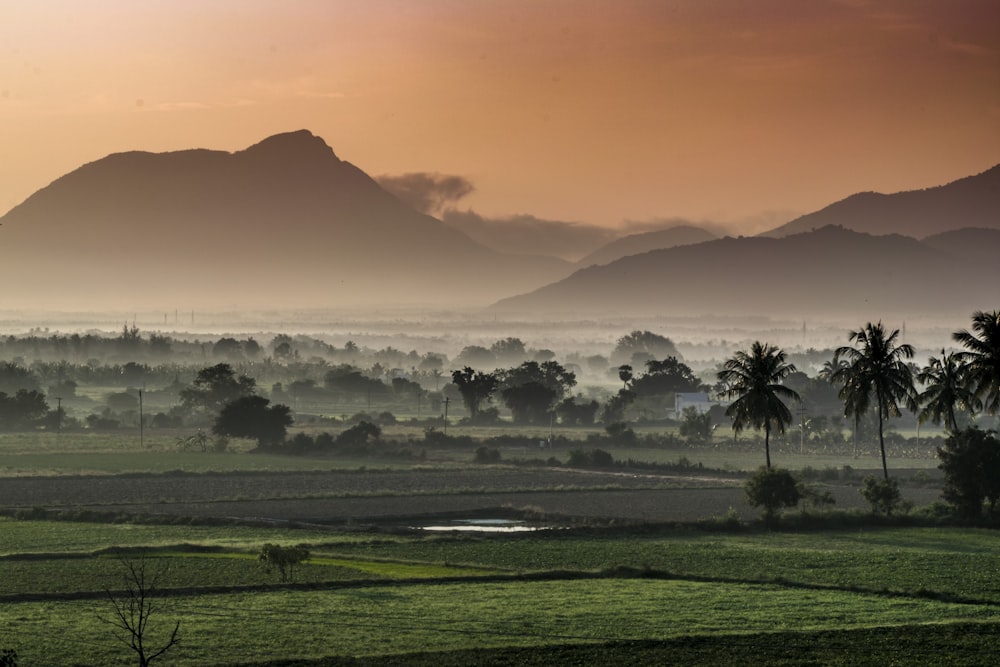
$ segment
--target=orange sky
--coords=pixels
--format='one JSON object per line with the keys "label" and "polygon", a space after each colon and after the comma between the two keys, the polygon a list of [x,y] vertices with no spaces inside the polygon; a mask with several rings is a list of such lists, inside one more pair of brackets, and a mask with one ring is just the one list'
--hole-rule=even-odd
{"label": "orange sky", "polygon": [[995,0],[760,0],[633,1],[629,0],[317,0],[313,1],[187,0],[4,0],[0,5],[0,214],[67,171],[112,152],[135,149],[160,151],[199,147],[237,151],[273,133],[305,128],[323,137],[339,155],[373,175],[426,171],[466,176],[478,189],[457,206],[495,217],[524,213],[543,218],[610,225],[676,216],[740,224],[750,234],[860,190],[892,191],[937,185],[1000,163],[1000,3]]}

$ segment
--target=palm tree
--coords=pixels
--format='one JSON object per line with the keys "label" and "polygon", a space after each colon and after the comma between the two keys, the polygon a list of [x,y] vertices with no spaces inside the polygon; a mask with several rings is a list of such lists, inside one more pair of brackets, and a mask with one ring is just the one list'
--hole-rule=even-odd
{"label": "palm tree", "polygon": [[819,379],[832,383],[837,373],[840,369],[844,368],[848,365],[845,360],[841,359],[839,355],[835,353],[832,358],[824,363],[818,374]]}
{"label": "palm tree", "polygon": [[770,469],[769,437],[772,429],[783,434],[785,427],[793,421],[793,415],[781,399],[802,400],[795,391],[781,384],[782,380],[796,371],[795,366],[785,362],[786,356],[784,352],[772,346],[754,342],[749,352],[741,351],[725,362],[723,369],[717,373],[718,380],[725,386],[722,392],[724,397],[737,399],[726,409],[726,415],[733,419],[733,429],[737,434],[747,425],[757,429],[764,428],[765,438],[766,467]]}
{"label": "palm tree", "polygon": [[953,334],[953,339],[963,345],[967,351],[960,353],[960,360],[967,364],[967,378],[970,387],[977,397],[983,400],[985,408],[989,414],[996,415],[1000,408],[1000,311],[986,312],[978,311],[972,314],[972,333],[962,330]]}
{"label": "palm tree", "polygon": [[873,401],[877,410],[880,449],[884,478],[888,480],[883,428],[885,419],[900,416],[899,403],[903,402],[908,410],[917,411],[917,394],[913,384],[913,376],[910,368],[904,360],[914,357],[914,349],[908,344],[897,344],[899,329],[887,334],[881,322],[874,325],[869,322],[862,330],[849,332],[849,340],[859,347],[846,346],[837,349],[835,354],[846,358],[848,365],[834,373],[833,379],[844,384],[838,395],[845,403],[845,415],[857,418],[869,408]]}
{"label": "palm tree", "polygon": [[972,412],[981,408],[981,403],[966,380],[967,367],[961,362],[962,353],[947,353],[942,349],[941,358],[931,357],[928,364],[917,375],[917,380],[926,387],[919,397],[919,401],[922,406],[919,416],[920,424],[929,419],[936,424],[944,423],[945,428],[953,433],[958,431],[956,407]]}

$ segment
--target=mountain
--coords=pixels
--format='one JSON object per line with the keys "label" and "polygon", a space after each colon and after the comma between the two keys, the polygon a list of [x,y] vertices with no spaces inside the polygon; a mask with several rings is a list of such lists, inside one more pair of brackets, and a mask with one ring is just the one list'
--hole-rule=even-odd
{"label": "mountain", "polygon": [[578,261],[576,266],[584,267],[596,264],[605,264],[627,256],[643,253],[652,250],[699,243],[716,238],[714,234],[698,227],[686,225],[679,225],[665,229],[628,235],[612,241]]}
{"label": "mountain", "polygon": [[336,307],[340,306],[429,304],[452,305],[478,303],[566,276],[569,264],[548,258],[510,255],[491,250],[435,219],[409,208],[354,165],[341,160],[321,138],[303,130],[273,136],[235,153],[200,149],[165,153],[131,152],[113,154],[78,168],[38,191],[0,219],[0,278],[20,289],[7,291],[5,306],[60,308],[250,306]]}
{"label": "mountain", "polygon": [[960,257],[966,262],[984,263],[988,265],[997,264],[1000,251],[1000,229],[964,228],[927,237],[922,240],[925,245],[953,256]]}
{"label": "mountain", "polygon": [[812,230],[828,225],[839,225],[856,231],[874,234],[901,234],[919,239],[952,230],[970,227],[1000,229],[1000,164],[980,174],[960,179],[942,186],[890,194],[867,192],[855,194],[815,212],[800,217],[762,235],[780,237]]}
{"label": "mountain", "polygon": [[507,298],[493,305],[493,310],[525,314],[542,313],[549,318],[562,311],[580,315],[646,313],[686,316],[712,315],[847,318],[861,322],[895,316],[906,318],[951,316],[966,317],[974,310],[997,308],[996,284],[1000,284],[1000,262],[969,262],[965,256],[900,235],[869,235],[830,225],[814,231],[779,238],[759,237],[728,237],[693,245],[658,250],[623,258],[609,264],[585,268],[562,280],[523,295]]}

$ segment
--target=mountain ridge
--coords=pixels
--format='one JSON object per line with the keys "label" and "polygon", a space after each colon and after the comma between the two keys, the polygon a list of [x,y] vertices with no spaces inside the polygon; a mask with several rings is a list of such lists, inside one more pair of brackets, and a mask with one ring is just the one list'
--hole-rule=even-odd
{"label": "mountain ridge", "polygon": [[829,225],[838,225],[857,231],[879,234],[898,233],[921,238],[955,229],[974,227],[1000,229],[1000,163],[980,173],[961,178],[942,185],[888,194],[869,192],[854,193],[817,211],[799,217],[760,235],[774,237],[807,231]]}
{"label": "mountain ridge", "polygon": [[[936,316],[946,312],[965,313],[990,306],[995,297],[992,287],[1000,280],[1000,267],[982,263],[971,265],[963,258],[903,235],[871,235],[836,226],[780,237],[728,237],[687,246],[657,250],[616,260],[606,265],[593,265],[545,287],[496,302],[491,308],[499,312],[531,313],[571,311],[582,314],[655,312],[667,315],[777,315],[801,317],[808,313],[873,320],[891,314]],[[962,279],[962,290],[956,288],[955,279]]]}
{"label": "mountain ridge", "polygon": [[358,167],[341,159],[321,138],[303,130],[270,136],[236,153],[198,148],[162,153],[134,151],[115,153],[86,164],[56,179],[1,217],[0,278],[34,277],[23,290],[8,300],[25,304],[113,300],[187,302],[354,306],[391,303],[475,304],[507,294],[510,285],[526,289],[568,274],[569,264],[540,257],[507,255],[493,251],[431,217],[414,210],[383,189]]}

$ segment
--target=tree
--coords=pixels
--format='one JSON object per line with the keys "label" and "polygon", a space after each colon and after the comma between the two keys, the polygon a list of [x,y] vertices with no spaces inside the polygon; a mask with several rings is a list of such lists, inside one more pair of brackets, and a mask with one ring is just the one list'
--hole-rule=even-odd
{"label": "tree", "polygon": [[526,355],[526,348],[524,343],[520,338],[508,337],[503,339],[498,340],[491,345],[490,351],[498,361],[510,363],[522,360]]}
{"label": "tree", "polygon": [[256,440],[261,448],[281,443],[286,437],[287,429],[293,422],[289,407],[281,404],[271,405],[268,399],[258,396],[245,396],[235,400],[223,407],[215,421],[212,430],[214,434],[222,436],[251,438]]}
{"label": "tree", "polygon": [[860,494],[870,503],[874,515],[883,514],[889,517],[900,504],[901,498],[897,480],[886,478],[880,480],[870,475],[864,479],[863,485],[859,490]]}
{"label": "tree", "polygon": [[525,383],[507,387],[501,390],[501,396],[506,406],[511,410],[513,421],[519,424],[543,424],[549,419],[550,411],[557,397],[556,391],[536,381],[530,381]]}
{"label": "tree", "polygon": [[779,510],[786,507],[794,507],[802,499],[802,489],[791,473],[784,469],[773,469],[769,467],[759,469],[747,482],[745,486],[746,497],[752,507],[762,507],[764,511],[763,517],[766,524],[772,525],[776,519]]}
{"label": "tree", "polygon": [[785,361],[786,357],[784,352],[770,345],[758,342],[753,343],[749,353],[741,350],[725,362],[723,369],[717,375],[724,388],[722,392],[724,397],[737,399],[728,406],[725,415],[733,419],[733,429],[737,434],[747,426],[764,430],[765,437],[766,468],[771,469],[769,441],[772,430],[783,433],[786,425],[792,422],[793,416],[781,398],[800,400],[799,394],[780,383],[789,375],[797,370],[795,366]]}
{"label": "tree", "polygon": [[476,423],[483,403],[489,400],[498,387],[499,380],[496,374],[477,371],[466,365],[462,370],[455,370],[452,374],[452,381],[456,386],[469,413],[470,422]]}
{"label": "tree", "polygon": [[947,502],[953,505],[962,517],[972,519],[981,518],[985,501],[989,502],[989,511],[993,512],[1000,497],[1000,443],[993,432],[971,427],[951,434],[937,451],[940,461],[939,467],[944,473],[946,480],[941,494]]}
{"label": "tree", "polygon": [[42,420],[48,413],[48,406],[44,395],[40,391],[20,389],[12,396],[0,391],[0,429],[7,430],[20,430],[32,428]]}
{"label": "tree", "polygon": [[712,432],[712,422],[710,414],[707,412],[702,413],[694,406],[687,406],[682,413],[682,419],[679,428],[679,434],[693,441],[706,441],[710,439]]}
{"label": "tree", "polygon": [[639,396],[673,394],[679,392],[694,392],[702,390],[702,384],[687,365],[681,362],[675,357],[671,356],[660,361],[653,359],[646,362],[647,372],[633,381],[630,388]]}
{"label": "tree", "polygon": [[310,558],[310,552],[302,546],[286,547],[266,542],[263,546],[258,558],[269,572],[276,569],[282,582],[294,579],[294,568]]}
{"label": "tree", "polygon": [[627,390],[634,377],[632,365],[624,364],[618,367],[618,377],[623,383],[623,389]]}
{"label": "tree", "polygon": [[972,332],[962,330],[953,334],[953,339],[965,347],[966,351],[961,353],[960,360],[966,364],[967,371],[966,378],[972,391],[981,400],[986,411],[991,415],[996,415],[1000,410],[1000,309],[989,313],[977,310],[972,316]]}
{"label": "tree", "polygon": [[526,361],[517,367],[497,372],[502,400],[512,412],[515,423],[542,423],[547,419],[554,404],[563,398],[567,391],[576,384],[575,374],[566,370],[559,362],[549,361],[539,363],[535,361]]}
{"label": "tree", "polygon": [[966,378],[966,368],[961,362],[961,354],[947,353],[942,349],[940,358],[930,357],[928,365],[917,374],[917,380],[926,387],[917,400],[922,407],[918,417],[921,424],[928,420],[936,424],[944,423],[945,428],[950,432],[957,432],[958,426],[956,407],[971,413],[981,408],[981,403]]}
{"label": "tree", "polygon": [[381,435],[381,427],[368,421],[363,420],[342,432],[337,437],[335,442],[338,447],[347,448],[351,448],[362,447],[366,445],[372,440],[377,440]]}
{"label": "tree", "polygon": [[843,385],[838,395],[845,403],[845,416],[858,416],[867,411],[873,402],[878,416],[879,441],[884,479],[889,480],[884,441],[884,422],[887,418],[900,416],[899,402],[903,402],[912,411],[917,411],[917,396],[910,367],[904,360],[912,358],[915,353],[911,345],[895,343],[900,333],[898,329],[887,334],[881,322],[874,325],[869,322],[860,330],[850,332],[849,339],[858,348],[846,346],[837,349],[836,355],[845,358],[848,365],[836,371],[832,378]]}
{"label": "tree", "polygon": [[253,395],[256,388],[255,380],[244,375],[237,376],[231,366],[225,362],[203,369],[198,372],[192,386],[181,390],[180,395],[183,405],[188,409],[204,411],[209,414],[217,414],[223,407],[239,398]]}
{"label": "tree", "polygon": [[581,397],[574,398],[570,397],[562,401],[556,406],[555,411],[562,424],[570,426],[576,425],[583,426],[593,426],[599,405],[596,400],[591,400],[587,402]]}
{"label": "tree", "polygon": [[135,560],[122,558],[123,573],[123,589],[119,591],[105,590],[112,609],[110,617],[101,617],[101,620],[114,627],[116,638],[130,648],[137,655],[139,667],[146,667],[180,641],[178,636],[180,621],[176,622],[170,636],[154,645],[151,636],[150,619],[161,611],[155,600],[158,590],[157,585],[161,576],[165,575],[166,569],[148,571],[146,558]]}
{"label": "tree", "polygon": [[618,339],[611,355],[611,362],[616,365],[629,364],[638,359],[640,364],[650,359],[664,358],[672,356],[680,359],[680,355],[671,339],[645,330],[635,330]]}

